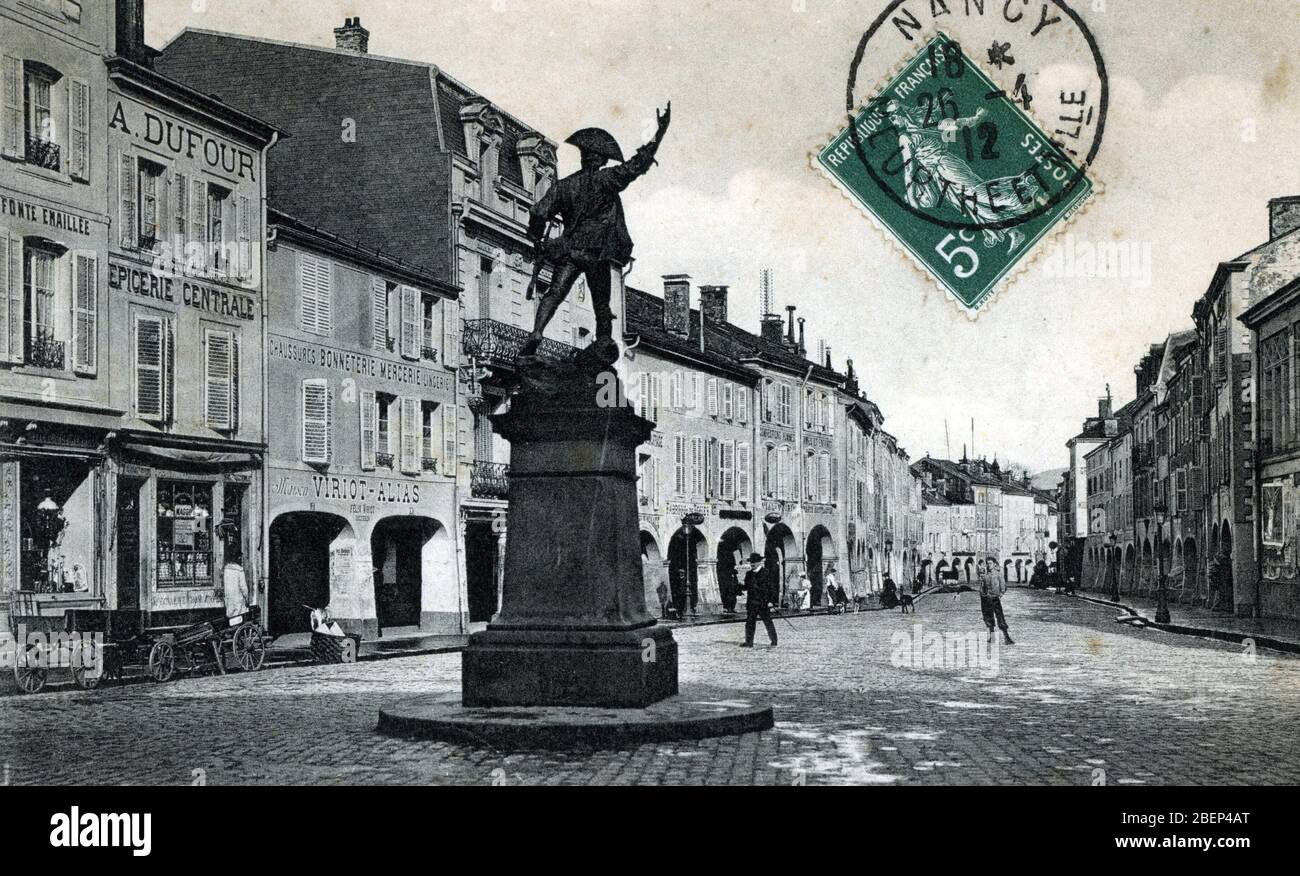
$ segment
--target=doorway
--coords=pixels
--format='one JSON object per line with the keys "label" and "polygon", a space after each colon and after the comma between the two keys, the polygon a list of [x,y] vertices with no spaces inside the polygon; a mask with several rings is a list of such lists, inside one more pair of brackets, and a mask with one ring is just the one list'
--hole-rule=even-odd
{"label": "doorway", "polygon": [[469,613],[471,623],[490,622],[499,609],[497,581],[497,535],[489,521],[473,521],[466,524],[465,541],[465,555]]}

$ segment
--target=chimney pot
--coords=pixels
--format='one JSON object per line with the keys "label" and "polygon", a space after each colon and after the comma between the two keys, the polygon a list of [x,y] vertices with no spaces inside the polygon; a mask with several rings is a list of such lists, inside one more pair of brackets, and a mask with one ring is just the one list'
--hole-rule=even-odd
{"label": "chimney pot", "polygon": [[345,19],[344,26],[334,30],[337,49],[362,54],[367,54],[370,32],[361,25],[361,20],[359,16],[354,18],[350,17]]}
{"label": "chimney pot", "polygon": [[146,64],[150,61],[146,51],[144,33],[145,16],[144,9],[144,0],[116,0],[116,38],[115,49],[117,55],[137,63]]}

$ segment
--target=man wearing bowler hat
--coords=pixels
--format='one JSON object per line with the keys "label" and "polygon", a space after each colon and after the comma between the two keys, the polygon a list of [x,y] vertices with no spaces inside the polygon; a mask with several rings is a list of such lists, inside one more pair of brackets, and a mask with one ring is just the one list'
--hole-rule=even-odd
{"label": "man wearing bowler hat", "polygon": [[[626,225],[619,193],[650,169],[670,122],[671,102],[663,112],[656,111],[658,126],[654,139],[642,147],[626,162],[617,141],[605,130],[590,127],[576,132],[565,141],[580,148],[581,170],[555,183],[530,210],[529,235],[537,249],[539,266],[542,260],[555,265],[551,286],[538,303],[533,334],[521,353],[532,354],[541,342],[544,331],[580,275],[585,275],[595,311],[597,342],[612,340],[613,318],[610,306],[612,268],[624,268],[631,259],[633,244]],[[548,224],[557,217],[563,222],[563,233],[559,238],[547,239]],[[611,161],[621,162],[613,167],[605,167]]]}
{"label": "man wearing bowler hat", "polygon": [[749,557],[749,570],[745,576],[743,587],[747,600],[747,615],[745,625],[745,641],[742,647],[752,648],[758,619],[762,619],[772,647],[777,647],[777,634],[770,614],[769,603],[772,598],[772,589],[768,584],[768,577],[764,569],[764,557],[756,552]]}

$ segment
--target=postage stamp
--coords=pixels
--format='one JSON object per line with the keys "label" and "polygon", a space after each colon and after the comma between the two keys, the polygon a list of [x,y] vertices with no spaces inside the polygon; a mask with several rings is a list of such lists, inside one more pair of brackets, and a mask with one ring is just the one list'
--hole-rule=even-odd
{"label": "postage stamp", "polygon": [[[941,29],[924,41],[908,30],[906,18],[893,22],[909,43],[911,55],[838,134],[815,155],[815,162],[857,203],[963,306],[977,312],[1046,236],[1060,228],[1097,191],[1088,171],[1099,147],[1105,119],[1105,72],[1099,58],[1090,75],[1083,63],[1033,79],[1024,52],[1021,67],[1003,87],[981,66],[977,55]],[[1012,71],[1017,62],[1012,41],[993,37],[985,56],[1000,71]],[[1051,87],[1054,121],[1040,124],[1033,111],[1038,78]],[[1072,76],[1099,85],[1099,89],[1059,84]],[[1056,25],[1064,18],[1049,15],[1049,4],[1043,4],[1042,20]],[[1095,56],[1095,45],[1085,30],[1081,45]],[[851,97],[863,52],[861,48],[850,81]]]}

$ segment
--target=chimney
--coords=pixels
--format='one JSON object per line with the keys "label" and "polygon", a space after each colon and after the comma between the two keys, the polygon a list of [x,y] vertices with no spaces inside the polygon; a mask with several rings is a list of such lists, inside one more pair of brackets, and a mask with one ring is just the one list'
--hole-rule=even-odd
{"label": "chimney", "polygon": [[149,59],[145,46],[144,29],[144,0],[116,0],[116,37],[115,50],[117,55],[138,63],[147,63]]}
{"label": "chimney", "polygon": [[827,369],[833,371],[831,348],[828,344],[825,348],[824,364]]}
{"label": "chimney", "polygon": [[371,33],[361,25],[360,17],[346,18],[344,26],[334,29],[337,49],[352,52],[358,54],[366,54],[368,50],[368,44]]}
{"label": "chimney", "polygon": [[768,314],[763,317],[761,325],[761,335],[764,340],[772,344],[781,345],[783,342],[783,320],[778,314]]}
{"label": "chimney", "polygon": [[727,319],[728,286],[700,286],[700,309],[704,319],[712,323],[726,323]]}
{"label": "chimney", "polygon": [[690,328],[690,276],[685,274],[663,275],[664,287],[664,327],[666,331],[683,338],[688,337]]}
{"label": "chimney", "polygon": [[1099,418],[1104,420],[1112,418],[1112,401],[1109,395],[1098,400]]}
{"label": "chimney", "polygon": [[798,340],[798,351],[801,356],[806,355],[805,336],[805,319],[801,317],[798,320],[799,329]]}
{"label": "chimney", "polygon": [[788,327],[785,342],[790,348],[795,348],[796,344],[795,337],[795,313],[797,309],[795,305],[787,305],[786,309],[788,313]]}
{"label": "chimney", "polygon": [[1300,227],[1300,196],[1288,196],[1272,199],[1269,203],[1270,242],[1295,230]]}

